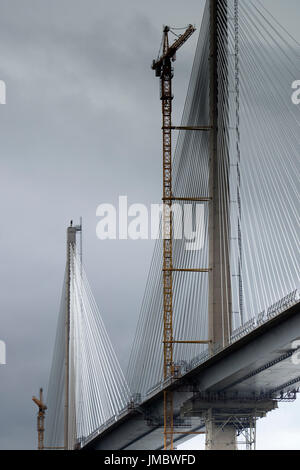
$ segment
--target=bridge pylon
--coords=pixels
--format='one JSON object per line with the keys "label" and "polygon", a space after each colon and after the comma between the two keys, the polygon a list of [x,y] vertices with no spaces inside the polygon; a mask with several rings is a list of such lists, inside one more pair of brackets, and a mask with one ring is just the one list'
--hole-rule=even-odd
{"label": "bridge pylon", "polygon": [[[209,206],[209,265],[211,269],[209,276],[209,290],[208,321],[209,337],[211,341],[211,348],[226,347],[230,342],[232,326],[232,304],[230,254],[230,160],[228,139],[221,140],[219,136],[220,132],[228,132],[229,106],[229,97],[228,48],[228,0],[210,0],[209,7],[209,52],[209,81],[210,131],[209,154],[209,193],[211,200]],[[230,419],[221,419],[214,408],[209,408],[205,414],[206,430],[206,449],[237,449],[236,430]],[[220,60],[222,64],[222,73],[221,71]]]}
{"label": "bridge pylon", "polygon": [[71,308],[71,292],[73,252],[76,250],[76,236],[77,232],[82,233],[82,224],[80,221],[80,225],[73,226],[73,221],[71,221],[70,225],[67,229],[67,242],[66,267],[65,312],[65,362],[64,366],[65,370],[65,385],[64,390],[65,394],[64,405],[64,449],[67,450],[73,449],[76,441],[76,435],[75,394],[74,387],[69,385],[73,377],[72,362],[70,359],[71,354],[70,347]]}
{"label": "bridge pylon", "polygon": [[209,309],[208,313],[209,335],[213,345],[219,344],[223,347],[229,343],[231,330],[232,302],[230,264],[230,212],[229,189],[229,173],[230,169],[228,145],[220,149],[219,133],[222,122],[226,133],[226,124],[228,117],[228,83],[227,58],[222,56],[222,77],[220,72],[219,58],[223,48],[222,44],[228,42],[227,27],[219,28],[217,24],[227,25],[227,0],[222,0],[221,5],[219,0],[210,0],[210,26],[209,30],[210,42],[209,75],[210,127],[211,125],[209,148],[209,195],[211,199],[209,205],[209,265],[211,269],[209,276]]}

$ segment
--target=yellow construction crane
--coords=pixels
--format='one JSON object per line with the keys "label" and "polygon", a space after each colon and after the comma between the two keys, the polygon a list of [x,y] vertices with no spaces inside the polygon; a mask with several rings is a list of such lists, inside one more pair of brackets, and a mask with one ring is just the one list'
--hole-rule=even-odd
{"label": "yellow construction crane", "polygon": [[47,409],[47,407],[43,402],[43,390],[44,389],[40,388],[39,399],[34,396],[32,398],[33,402],[38,406],[37,423],[38,439],[38,450],[43,450],[44,448],[44,434],[45,426],[44,428],[45,418],[45,413]]}
{"label": "yellow construction crane", "polygon": [[[166,25],[163,31],[163,38],[162,42],[163,46],[162,55],[157,60],[153,60],[152,67],[155,72],[156,76],[160,78],[161,86],[162,116],[163,146],[163,253],[163,290],[164,326],[163,339],[164,361],[164,380],[174,375],[173,350],[173,345],[174,341],[173,336],[172,277],[173,268],[172,253],[172,202],[174,199],[172,192],[172,157],[171,130],[180,128],[172,126],[172,87],[173,69],[170,61],[175,61],[175,56],[178,49],[185,43],[195,30],[193,26],[189,25],[184,33],[178,36],[174,43],[170,47],[168,35],[170,28]],[[173,396],[171,391],[164,391],[164,449],[173,449]]]}

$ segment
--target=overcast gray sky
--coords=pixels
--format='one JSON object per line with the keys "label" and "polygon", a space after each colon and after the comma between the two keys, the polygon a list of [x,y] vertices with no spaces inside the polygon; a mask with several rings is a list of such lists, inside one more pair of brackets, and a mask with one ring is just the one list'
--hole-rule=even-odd
{"label": "overcast gray sky", "polygon": [[[153,248],[153,241],[99,241],[96,237],[96,207],[102,202],[117,202],[118,195],[127,195],[129,202],[152,203],[161,200],[161,149],[159,84],[150,68],[151,61],[158,53],[163,23],[181,27],[193,22],[199,29],[205,0],[153,0],[149,2],[138,0],[17,0],[0,0],[0,78],[7,83],[7,105],[0,105],[1,197],[0,338],[7,343],[7,366],[0,366],[0,449],[34,448],[36,444],[36,411],[30,397],[42,386],[47,386],[65,263],[65,231],[70,219],[76,222],[83,216],[84,263],[90,283],[117,354],[125,369],[136,324]],[[300,403],[282,405],[258,426],[258,448],[300,448],[300,425],[294,414],[300,412]],[[197,38],[195,34],[176,63],[175,81],[174,122],[179,122],[183,105]],[[299,40],[299,0],[263,0],[265,4],[289,31]]]}

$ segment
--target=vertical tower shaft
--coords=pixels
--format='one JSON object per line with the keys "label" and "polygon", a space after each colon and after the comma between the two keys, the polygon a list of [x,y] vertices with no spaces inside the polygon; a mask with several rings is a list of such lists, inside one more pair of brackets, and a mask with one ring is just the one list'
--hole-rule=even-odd
{"label": "vertical tower shaft", "polygon": [[[209,275],[209,334],[213,347],[218,345],[225,346],[229,343],[231,331],[231,320],[232,309],[230,259],[230,202],[229,181],[230,161],[228,139],[222,138],[228,131],[229,110],[228,91],[228,0],[210,0],[210,77],[209,81],[210,123],[212,128],[210,136],[210,153],[209,188],[211,199],[209,214],[209,264],[212,269]],[[226,417],[222,420],[215,409],[210,409],[206,418],[206,450],[228,449],[236,450],[236,428],[226,421]]]}
{"label": "vertical tower shaft", "polygon": [[[228,119],[228,90],[226,95],[228,77],[227,72],[227,61],[226,54],[222,54],[222,70],[219,64],[220,44],[227,44],[227,0],[210,0],[210,98],[210,124],[212,128],[210,136],[210,153],[209,188],[211,200],[209,214],[209,265],[212,269],[209,275],[209,335],[213,345],[219,344],[224,346],[228,344],[231,328],[231,297],[230,250],[230,235],[229,164],[229,147],[223,142],[225,148],[220,148],[219,128],[220,123],[226,133],[226,123]],[[222,84],[222,98],[220,94],[220,88]],[[222,28],[217,26],[223,24]]]}
{"label": "vertical tower shaft", "polygon": [[81,226],[72,226],[72,221],[71,224],[67,229],[67,242],[66,265],[66,296],[65,303],[66,307],[65,316],[65,395],[64,418],[64,449],[71,449],[73,445],[73,430],[72,425],[74,421],[72,414],[74,411],[74,392],[70,387],[71,366],[70,357],[70,337],[71,315],[71,298],[72,254],[74,253],[76,246],[76,232],[81,230]]}

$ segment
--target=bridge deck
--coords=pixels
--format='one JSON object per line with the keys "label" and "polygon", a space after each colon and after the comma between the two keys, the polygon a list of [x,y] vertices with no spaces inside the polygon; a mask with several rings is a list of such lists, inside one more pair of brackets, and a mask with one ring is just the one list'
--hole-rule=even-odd
{"label": "bridge deck", "polygon": [[[166,388],[171,388],[174,392],[174,414],[178,416],[186,403],[198,392],[202,394],[222,393],[235,394],[245,397],[276,398],[279,393],[295,389],[300,381],[299,365],[292,358],[295,348],[293,342],[300,339],[300,304],[297,302],[276,316],[270,319],[213,356],[181,377],[166,384]],[[162,426],[163,388],[149,396],[138,406],[124,412],[123,416],[107,424],[106,428],[101,429],[82,443],[84,448],[103,449],[159,449],[162,445]],[[191,418],[189,425],[177,427],[175,432],[184,432],[199,429],[203,424],[199,419]],[[178,435],[178,439],[184,439],[184,434]]]}

